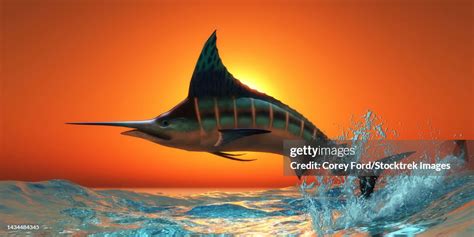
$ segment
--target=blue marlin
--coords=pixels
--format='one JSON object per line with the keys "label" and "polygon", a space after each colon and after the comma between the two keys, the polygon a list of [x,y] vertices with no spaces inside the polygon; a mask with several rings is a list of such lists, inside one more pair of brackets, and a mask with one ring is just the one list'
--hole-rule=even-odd
{"label": "blue marlin", "polygon": [[[224,65],[219,55],[216,45],[216,32],[214,31],[205,44],[200,55],[191,78],[188,95],[184,100],[170,110],[152,119],[139,121],[93,122],[77,122],[68,124],[83,125],[100,125],[133,128],[121,134],[141,138],[165,146],[191,151],[208,152],[224,158],[239,161],[252,161],[239,157],[242,155],[231,152],[251,151],[271,153],[283,155],[283,141],[288,140],[304,140],[309,142],[314,141],[325,144],[330,142],[329,138],[307,118],[286,104],[271,96],[248,87],[233,76]],[[412,153],[404,153],[387,159],[391,160],[404,158]],[[372,187],[375,182],[364,178]],[[303,173],[297,173],[299,178]]]}

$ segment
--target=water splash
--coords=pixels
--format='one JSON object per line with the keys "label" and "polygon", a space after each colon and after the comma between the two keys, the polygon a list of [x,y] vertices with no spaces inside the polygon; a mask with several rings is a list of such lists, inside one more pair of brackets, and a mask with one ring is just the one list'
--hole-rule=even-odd
{"label": "water splash", "polygon": [[[401,233],[413,235],[425,231],[428,227],[442,222],[442,214],[427,208],[433,203],[443,199],[451,192],[457,192],[460,187],[473,181],[473,176],[457,177],[456,182],[444,174],[428,175],[422,175],[410,175],[404,174],[384,177],[383,181],[378,181],[386,184],[374,193],[370,199],[359,197],[358,192],[357,177],[351,176],[345,177],[343,183],[336,188],[331,179],[317,176],[315,182],[309,182],[305,179],[299,187],[306,206],[307,214],[311,217],[313,229],[319,237],[337,232],[349,234],[355,232],[364,232],[372,235],[383,234],[394,234]],[[390,131],[383,126],[383,122],[369,110],[359,121],[351,120],[352,124],[351,128],[343,132],[338,140],[350,140],[358,147],[354,161],[360,162],[361,157],[368,151],[364,147],[369,140],[382,140],[387,138],[387,133],[397,135],[396,131]],[[444,157],[436,157],[437,162],[463,163],[463,159],[451,155]],[[459,207],[459,203],[442,208],[447,212]],[[433,216],[427,221],[419,217],[431,211]],[[393,147],[387,146],[384,151],[387,156],[393,154]],[[336,189],[340,191],[338,196],[330,196]],[[474,193],[472,186],[468,192]]]}

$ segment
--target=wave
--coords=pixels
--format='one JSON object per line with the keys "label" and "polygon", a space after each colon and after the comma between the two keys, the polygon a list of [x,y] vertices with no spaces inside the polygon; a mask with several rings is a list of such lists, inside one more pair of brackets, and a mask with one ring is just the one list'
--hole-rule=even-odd
{"label": "wave", "polygon": [[[136,192],[123,190],[96,190],[87,188],[65,180],[52,180],[41,182],[30,182],[6,181],[0,182],[0,225],[4,226],[14,224],[40,224],[40,230],[26,231],[26,233],[47,235],[61,233],[70,234],[83,233],[95,236],[111,236],[136,235],[156,236],[202,234],[209,231],[209,225],[215,221],[232,220],[238,219],[242,221],[254,219],[271,218],[277,222],[279,218],[302,214],[297,210],[292,208],[291,201],[296,199],[298,195],[294,188],[248,192],[214,192],[183,196],[174,196]],[[230,224],[229,228],[216,229],[212,233],[232,233]],[[7,234],[25,234],[24,230],[9,230]]]}

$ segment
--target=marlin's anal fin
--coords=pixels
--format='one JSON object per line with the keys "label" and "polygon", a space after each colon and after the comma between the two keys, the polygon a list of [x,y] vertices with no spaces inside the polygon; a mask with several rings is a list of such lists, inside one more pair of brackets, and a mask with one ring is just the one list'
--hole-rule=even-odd
{"label": "marlin's anal fin", "polygon": [[238,161],[242,161],[246,162],[249,161],[253,161],[256,159],[242,159],[234,157],[236,156],[240,156],[244,154],[233,154],[222,152],[216,151],[218,152],[211,152],[212,154],[228,159]]}
{"label": "marlin's anal fin", "polygon": [[272,131],[261,129],[247,129],[241,128],[243,129],[220,129],[219,132],[219,138],[215,145],[214,146],[216,147],[225,145],[233,141],[244,137],[261,134],[269,133]]}

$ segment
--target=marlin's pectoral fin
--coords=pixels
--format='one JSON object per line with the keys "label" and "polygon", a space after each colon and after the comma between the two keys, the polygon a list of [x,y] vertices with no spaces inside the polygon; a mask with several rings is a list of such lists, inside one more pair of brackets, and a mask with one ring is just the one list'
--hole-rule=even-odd
{"label": "marlin's pectoral fin", "polygon": [[218,151],[216,152],[211,152],[212,154],[223,157],[224,158],[233,160],[238,161],[253,161],[256,159],[245,159],[235,158],[235,156],[240,156],[244,154],[233,154],[222,152],[218,152]]}
{"label": "marlin's pectoral fin", "polygon": [[215,145],[213,146],[221,146],[229,143],[235,140],[245,137],[253,135],[268,133],[272,132],[271,131],[262,129],[220,129],[219,132],[219,138]]}

